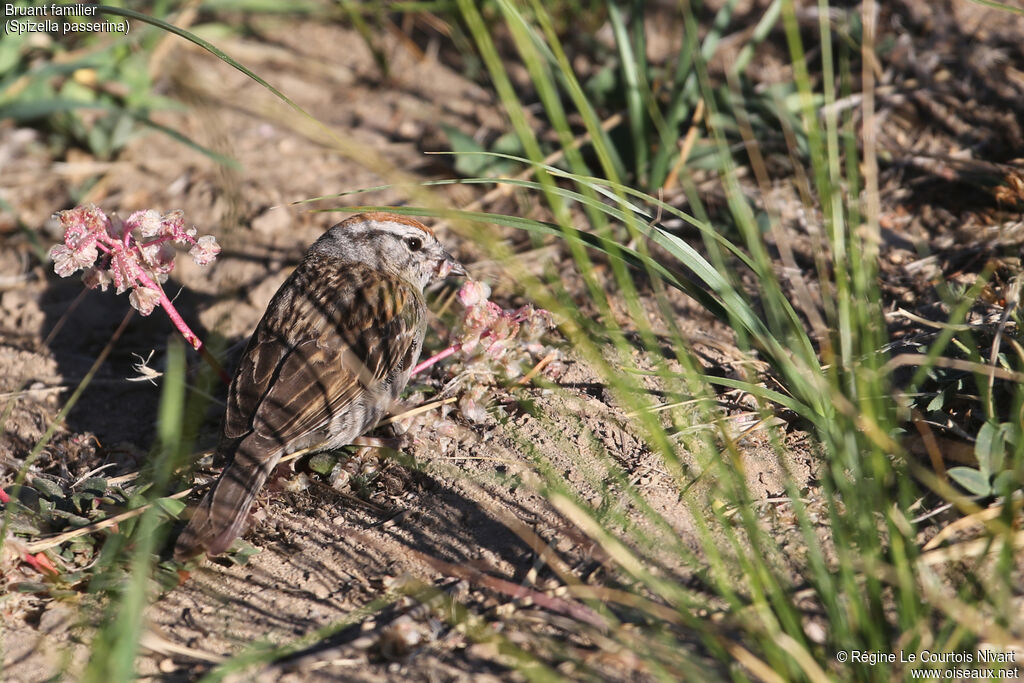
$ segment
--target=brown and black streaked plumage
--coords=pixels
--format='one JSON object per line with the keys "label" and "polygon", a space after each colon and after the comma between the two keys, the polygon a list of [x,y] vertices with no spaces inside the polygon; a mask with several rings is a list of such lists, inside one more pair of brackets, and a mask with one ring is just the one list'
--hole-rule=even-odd
{"label": "brown and black streaked plumage", "polygon": [[278,290],[249,342],[229,390],[222,434],[217,451],[229,461],[216,485],[197,507],[175,546],[175,558],[184,559],[203,552],[213,555],[223,552],[241,532],[251,504],[282,456],[306,447],[329,449],[348,444],[374,426],[402,391],[419,356],[427,322],[422,289],[433,279],[466,272],[441,246],[429,229],[410,218],[382,213],[357,214],[330,229],[310,249],[298,267]]}

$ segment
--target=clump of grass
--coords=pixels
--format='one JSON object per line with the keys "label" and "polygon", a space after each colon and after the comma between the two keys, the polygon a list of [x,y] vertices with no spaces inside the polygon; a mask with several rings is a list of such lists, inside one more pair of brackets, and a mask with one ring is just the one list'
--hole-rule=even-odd
{"label": "clump of grass", "polygon": [[[667,116],[643,59],[644,32],[636,6],[631,17],[610,5],[634,159],[629,171],[578,81],[541,4],[496,3],[550,124],[560,137],[567,171],[545,165],[535,131],[526,125],[525,104],[512,86],[489,25],[471,2],[459,6],[537,181],[508,181],[544,200],[553,222],[452,212],[456,215],[562,237],[595,300],[600,322],[579,315],[559,281],[538,281],[517,273],[532,298],[562,315],[572,348],[599,370],[693,508],[700,551],[691,553],[608,453],[604,468],[615,475],[615,493],[628,496],[648,523],[642,527],[587,504],[538,454],[536,485],[561,513],[597,544],[621,574],[610,585],[671,610],[648,608],[639,644],[634,631],[614,630],[621,644],[652,658],[650,674],[672,677],[684,671],[685,650],[666,652],[655,644],[696,637],[710,653],[759,677],[793,679],[825,676],[881,678],[921,664],[869,665],[836,656],[851,651],[962,651],[983,642],[1008,643],[1001,624],[1018,624],[1003,597],[1014,583],[1011,498],[1022,484],[1019,427],[989,397],[994,376],[1013,407],[1021,405],[1021,386],[1009,357],[987,377],[977,341],[957,336],[968,360],[961,381],[978,391],[987,420],[976,434],[977,467],[948,471],[971,494],[994,497],[1000,523],[984,531],[995,554],[977,558],[979,582],[969,596],[935,569],[959,553],[929,554],[920,539],[929,522],[912,511],[947,500],[967,512],[979,512],[969,497],[949,484],[940,460],[932,470],[907,450],[904,431],[924,426],[906,407],[923,378],[941,368],[951,331],[923,349],[917,377],[907,386],[894,379],[878,282],[878,187],[874,145],[857,134],[858,119],[824,106],[847,94],[854,62],[872,63],[874,8],[866,3],[857,47],[837,37],[824,12],[818,29],[822,74],[810,75],[795,6],[788,2],[772,3],[756,27],[758,38],[781,29],[790,50],[795,81],[755,103],[743,74],[750,50],[727,73],[729,88],[715,89],[706,67],[732,10],[727,2],[699,49],[690,35],[671,86]],[[737,435],[711,401],[715,386],[741,389],[757,399],[765,426],[788,410],[802,419],[815,443],[819,497],[812,507],[795,477],[784,492],[803,546],[794,556],[759,515],[745,478]],[[807,168],[806,212],[820,218],[823,238],[817,246],[820,305],[800,274],[780,280],[765,237],[788,258],[778,216],[757,211],[740,185],[732,142],[741,139],[760,188],[767,196],[770,180],[758,151],[761,135],[751,112],[759,107],[775,113],[792,141],[792,163]],[[694,293],[730,326],[742,351],[769,364],[770,372],[742,380],[711,376],[700,368],[676,323],[671,301],[657,283]],[[690,211],[637,190],[634,185],[661,186],[684,137],[680,124],[700,101],[736,241],[714,227],[684,166],[679,175]],[[621,299],[667,396],[693,400],[691,411],[658,410],[632,360],[634,344],[603,304],[593,249],[606,254]],[[640,304],[640,279],[630,263],[654,283],[651,288],[681,372],[661,352],[665,332],[651,328]],[[705,591],[692,591],[658,571],[670,553],[704,573]],[[659,216],[673,217],[700,231],[704,255],[659,225]],[[566,104],[584,124],[597,173],[576,149]],[[954,306],[948,331],[960,324],[978,294],[971,291]],[[786,467],[785,432],[767,425],[781,467]],[[715,427],[679,439],[670,426],[690,422]],[[710,625],[701,615],[718,614],[730,624],[730,636]],[[870,131],[873,101],[867,94],[859,116]],[[688,492],[697,479],[716,482],[705,496]],[[662,143],[654,161],[648,154],[651,129]],[[684,26],[698,25],[684,2]],[[864,66],[864,88],[871,89],[870,66]],[[757,290],[749,290],[740,274],[751,276]],[[770,377],[779,391],[761,383]]]}
{"label": "clump of grass", "polygon": [[[204,404],[186,407],[185,356],[181,342],[170,341],[157,426],[158,440],[149,464],[142,472],[118,477],[90,476],[72,483],[32,472],[33,454],[26,459],[18,478],[19,483],[5,490],[4,521],[0,541],[0,556],[4,557],[6,590],[52,597],[77,599],[89,607],[81,613],[83,624],[92,635],[90,662],[81,680],[125,680],[133,675],[138,644],[142,631],[142,611],[158,592],[169,590],[179,582],[178,568],[173,562],[161,560],[159,554],[170,525],[185,508],[181,499],[191,490],[177,491],[172,475],[184,465],[198,427],[196,416],[204,414],[210,382],[215,381],[212,371],[200,376],[188,402]],[[24,563],[36,570],[41,580],[33,580],[18,566]],[[40,452],[51,438],[52,430],[37,445],[34,453]],[[90,372],[79,389],[90,383]],[[72,399],[65,407],[65,411],[75,403]]]}

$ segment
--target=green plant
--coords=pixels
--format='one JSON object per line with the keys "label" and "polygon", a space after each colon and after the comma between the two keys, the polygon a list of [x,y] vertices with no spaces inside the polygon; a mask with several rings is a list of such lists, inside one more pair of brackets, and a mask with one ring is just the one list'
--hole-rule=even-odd
{"label": "green plant", "polygon": [[[885,323],[878,286],[877,167],[872,146],[862,148],[852,116],[818,108],[847,94],[854,60],[873,49],[873,32],[857,24],[860,46],[835,32],[822,11],[818,32],[822,76],[811,77],[793,2],[774,3],[757,27],[763,38],[780,16],[795,75],[794,83],[768,100],[795,137],[790,153],[795,164],[810,163],[807,211],[820,212],[824,236],[817,246],[821,309],[798,277],[780,281],[765,238],[787,255],[777,216],[756,213],[739,182],[730,146],[737,136],[744,142],[760,190],[769,193],[755,113],[740,74],[750,54],[736,63],[730,88],[715,89],[706,68],[721,23],[709,32],[700,55],[691,36],[675,80],[679,91],[705,102],[707,126],[722,172],[720,178],[738,241],[728,241],[716,228],[684,172],[690,213],[629,187],[615,145],[602,130],[540,3],[497,3],[553,128],[558,131],[569,172],[541,164],[541,152],[497,51],[491,29],[471,2],[459,5],[538,181],[507,181],[546,199],[553,223],[500,215],[451,214],[562,237],[595,299],[600,288],[589,249],[603,250],[647,358],[656,359],[653,374],[631,364],[634,345],[600,304],[598,322],[571,309],[559,282],[520,279],[532,297],[571,321],[563,326],[577,352],[599,369],[693,507],[701,547],[695,556],[672,539],[671,525],[643,497],[620,471],[614,489],[643,511],[648,524],[644,532],[587,503],[542,461],[537,462],[541,492],[612,558],[627,586],[672,608],[676,619],[650,618],[678,638],[692,631],[716,657],[733,658],[742,647],[744,664],[753,675],[817,679],[830,670],[843,678],[888,678],[886,668],[835,659],[837,652],[912,649],[928,644],[951,651],[988,636],[1011,616],[999,598],[1012,580],[1009,567],[1002,563],[972,604],[982,620],[967,624],[950,605],[959,604],[955,586],[938,581],[922,555],[910,511],[921,496],[938,494],[969,510],[967,499],[925,471],[901,446],[903,399],[887,363]],[[764,420],[786,408],[808,421],[819,455],[820,504],[812,510],[792,477],[786,495],[804,544],[800,556],[791,556],[756,513],[743,473],[742,456],[726,420],[709,401],[714,385],[744,390],[758,399]],[[686,338],[674,324],[671,301],[651,287],[682,372],[672,370],[639,304],[638,276],[628,270],[630,263],[650,280],[693,291],[677,273],[686,271],[734,332],[742,349],[767,361],[782,391],[769,390],[755,377],[739,380],[706,375],[689,353]],[[1021,485],[1014,427],[989,425],[977,434],[978,471],[950,470],[955,479],[981,492],[1007,495]],[[626,104],[633,140],[647,140],[651,90],[644,84],[643,30],[614,5],[609,5],[628,100]],[[636,378],[642,374],[658,376],[667,397],[693,400],[694,412],[668,410],[670,424],[702,423],[716,427],[677,440]],[[710,591],[697,594],[655,572],[667,551],[703,567]],[[583,120],[601,173],[592,173],[572,147],[565,103]],[[664,654],[654,646],[667,631],[652,627],[643,646],[667,678],[683,670],[684,653]],[[634,174],[643,186],[655,186],[669,164],[650,160],[645,143],[634,147]],[[701,232],[706,256],[657,225],[659,215],[675,216]],[[723,612],[737,635],[735,642],[694,616],[700,610]],[[823,630],[813,641],[806,626],[808,598],[822,617]],[[677,148],[678,128],[653,124],[665,150]],[[945,339],[933,344],[918,372],[926,372],[944,351]],[[784,433],[769,429],[781,466],[786,467]],[[991,530],[1000,548],[1014,547],[1009,526]],[[707,497],[687,493],[695,479],[715,482]],[[608,231],[613,223],[625,226],[629,251]],[[589,219],[583,231],[571,213],[567,205],[576,204]],[[684,3],[684,26],[698,25]],[[966,309],[956,308],[949,324],[958,325]],[[757,284],[756,295],[745,286],[741,271]],[[697,465],[682,463],[683,452],[694,454]],[[613,473],[619,468],[610,456],[603,466]],[[1020,384],[1006,387],[1019,403]],[[723,507],[708,506],[711,499],[727,501]],[[866,99],[864,118],[874,115]]]}
{"label": "green plant", "polygon": [[1021,447],[1020,424],[1005,422],[1001,423],[985,422],[976,435],[975,452],[978,468],[960,466],[951,468],[947,471],[951,478],[969,492],[979,496],[999,495],[1008,496],[1019,487],[1020,479],[1019,474],[1007,466],[1020,458],[1015,456]]}
{"label": "green plant", "polygon": [[[7,34],[0,44],[0,118],[9,118],[23,125],[33,125],[46,132],[49,145],[60,153],[72,146],[83,147],[98,159],[110,159],[131,140],[149,129],[164,133],[226,165],[234,165],[233,161],[199,145],[178,132],[152,120],[155,111],[181,109],[180,103],[155,91],[149,70],[148,55],[163,34],[143,29],[139,34],[131,33],[129,39],[116,32],[70,32],[56,39],[48,33],[33,31]],[[72,22],[95,20],[96,16],[67,18]],[[31,7],[33,3],[17,2],[16,7]]]}

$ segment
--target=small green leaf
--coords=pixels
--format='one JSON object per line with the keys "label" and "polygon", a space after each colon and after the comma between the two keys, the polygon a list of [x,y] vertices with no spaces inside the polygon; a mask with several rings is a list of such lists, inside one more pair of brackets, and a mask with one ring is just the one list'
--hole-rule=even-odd
{"label": "small green leaf", "polygon": [[467,176],[479,176],[490,161],[487,157],[476,154],[486,150],[471,137],[452,126],[442,124],[442,128],[448,138],[452,151],[456,154],[455,169],[459,174]]}
{"label": "small green leaf", "polygon": [[93,510],[94,508],[95,495],[88,492],[79,492],[81,493],[76,493],[71,496],[72,505],[78,512],[87,513]]}
{"label": "small green leaf", "polygon": [[54,510],[54,516],[66,519],[70,526],[77,527],[87,526],[93,523],[91,519],[72,513],[60,510]]}
{"label": "small green leaf", "polygon": [[91,477],[80,483],[77,488],[83,492],[88,492],[100,495],[106,493],[108,485],[107,483],[107,479],[102,477]]}
{"label": "small green leaf", "polygon": [[987,422],[979,429],[975,445],[975,454],[979,464],[979,471],[987,477],[1001,470],[1005,457],[1005,426],[991,422]]}
{"label": "small green leaf", "polygon": [[22,593],[44,593],[48,591],[49,587],[45,584],[39,582],[29,581],[24,581],[11,584],[8,586],[17,592]]}
{"label": "small green leaf", "polygon": [[186,504],[180,500],[167,497],[159,498],[154,501],[154,505],[160,509],[164,513],[170,517],[177,518],[185,508]]}
{"label": "small green leaf", "polygon": [[11,517],[9,527],[11,533],[30,536],[38,536],[43,532],[34,518],[28,515],[16,514]]}
{"label": "small green leaf", "polygon": [[312,456],[309,460],[309,466],[313,471],[326,476],[331,472],[338,461],[338,457],[334,454],[325,452],[326,453],[318,453]]}
{"label": "small green leaf", "polygon": [[247,564],[251,557],[259,553],[260,549],[241,539],[237,539],[230,548],[227,556],[230,561],[237,565],[242,566]]}
{"label": "small green leaf", "polygon": [[38,476],[33,478],[32,483],[33,487],[43,496],[51,500],[64,498],[64,490],[59,484],[43,477]]}
{"label": "small green leaf", "polygon": [[997,474],[993,480],[991,488],[994,494],[1002,496],[1009,496],[1012,492],[1020,487],[1020,482],[1018,481],[1016,473],[1010,470],[1004,470]]}
{"label": "small green leaf", "polygon": [[983,496],[990,494],[991,490],[988,478],[978,470],[966,467],[955,467],[948,470],[949,476],[958,484],[972,494]]}
{"label": "small green leaf", "polygon": [[29,511],[41,505],[42,501],[38,491],[30,486],[22,485],[9,487],[5,491],[10,497],[10,501],[6,504],[13,512]]}

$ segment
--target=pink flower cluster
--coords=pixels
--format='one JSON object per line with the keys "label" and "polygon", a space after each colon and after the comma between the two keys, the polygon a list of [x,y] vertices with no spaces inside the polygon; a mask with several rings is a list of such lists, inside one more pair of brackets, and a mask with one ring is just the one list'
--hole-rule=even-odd
{"label": "pink flower cluster", "polygon": [[99,288],[104,291],[113,283],[118,294],[130,290],[129,303],[143,315],[149,315],[158,304],[167,308],[168,301],[160,286],[174,267],[175,250],[173,244],[187,246],[194,261],[201,266],[211,263],[221,250],[213,236],[196,237],[196,227],[185,229],[183,215],[180,210],[161,215],[155,210],[136,211],[123,221],[115,215],[109,217],[95,205],[90,204],[57,213],[64,231],[64,242],[51,248],[49,254],[54,263],[54,271],[63,278],[81,269],[83,282],[88,288]]}
{"label": "pink flower cluster", "polygon": [[[462,371],[473,374],[477,379],[500,372],[508,379],[520,377],[532,366],[531,376],[544,367],[548,373],[557,374],[561,369],[560,352],[542,344],[542,337],[555,327],[552,315],[549,311],[528,305],[512,310],[506,310],[489,300],[490,288],[483,282],[467,281],[456,295],[466,309],[459,328],[452,336],[454,350],[461,351]],[[490,419],[487,408],[489,388],[486,383],[478,381],[468,385],[458,400],[458,411],[465,419],[475,423],[483,423]]]}
{"label": "pink flower cluster", "polygon": [[517,346],[524,346],[527,351],[537,355],[543,348],[539,343],[542,335],[554,328],[551,312],[526,305],[514,310],[505,310],[488,299],[492,290],[486,283],[468,280],[456,295],[466,310],[460,330],[453,340],[461,345],[461,350],[470,355],[479,350],[495,361],[502,361]]}

